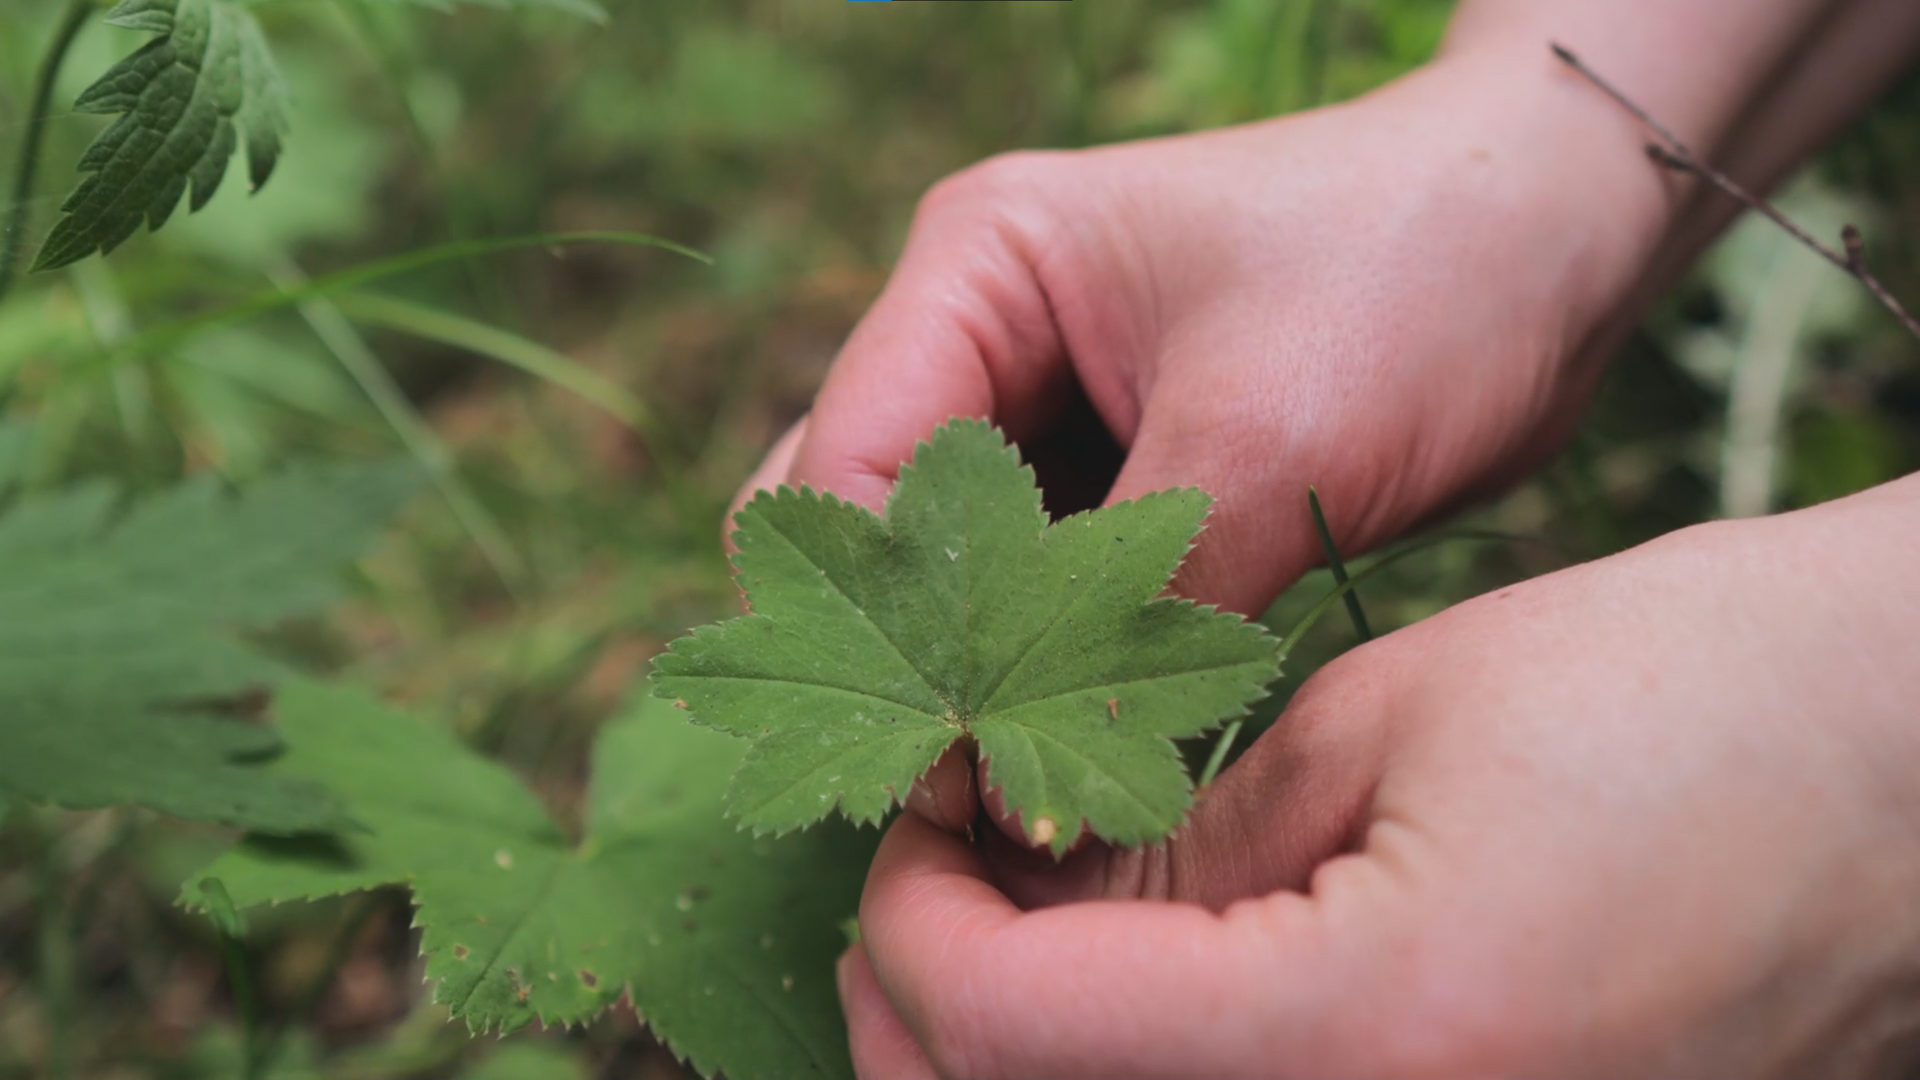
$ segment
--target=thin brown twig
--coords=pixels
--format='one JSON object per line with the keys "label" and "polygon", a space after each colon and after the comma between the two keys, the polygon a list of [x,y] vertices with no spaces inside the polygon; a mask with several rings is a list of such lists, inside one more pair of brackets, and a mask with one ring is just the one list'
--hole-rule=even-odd
{"label": "thin brown twig", "polygon": [[1763,198],[1752,193],[1725,174],[1704,162],[1679,138],[1632,99],[1583,62],[1574,52],[1555,42],[1549,46],[1558,59],[1638,119],[1658,140],[1644,147],[1649,158],[1662,167],[1698,177],[1750,209],[1762,215],[1797,240],[1858,281],[1916,338],[1920,340],[1920,323],[1871,272],[1866,261],[1864,240],[1855,225],[1847,224],[1842,231],[1843,253],[1820,241]]}

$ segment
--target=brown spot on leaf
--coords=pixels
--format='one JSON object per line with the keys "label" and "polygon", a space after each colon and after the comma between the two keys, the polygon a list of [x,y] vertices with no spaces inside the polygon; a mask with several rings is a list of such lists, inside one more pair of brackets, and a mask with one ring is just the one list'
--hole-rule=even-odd
{"label": "brown spot on leaf", "polygon": [[1119,699],[1108,699],[1107,704],[1107,710],[1111,721],[1116,721],[1119,719]]}
{"label": "brown spot on leaf", "polygon": [[582,969],[577,973],[581,981],[589,990],[596,990],[600,984],[596,974],[589,970]]}
{"label": "brown spot on leaf", "polygon": [[462,944],[455,944],[452,949],[452,954],[456,960],[463,960],[467,958],[470,953],[468,947]]}

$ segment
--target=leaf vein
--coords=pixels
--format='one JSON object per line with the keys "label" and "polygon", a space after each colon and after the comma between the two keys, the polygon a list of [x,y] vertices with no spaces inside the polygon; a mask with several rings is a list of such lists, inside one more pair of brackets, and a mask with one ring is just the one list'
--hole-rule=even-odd
{"label": "leaf vein", "polygon": [[[746,673],[721,675],[697,674],[679,674],[671,677],[715,682],[758,682],[837,692],[896,707],[928,720],[933,724],[951,726],[944,718],[934,716],[919,706],[910,704],[866,690],[821,682],[810,682],[789,677]],[[730,726],[722,730],[733,730]],[[717,722],[712,726],[721,727]]]}
{"label": "leaf vein", "polygon": [[1175,671],[1165,671],[1136,677],[1098,682],[1083,686],[1075,686],[1048,693],[1041,696],[998,705],[991,701],[983,710],[983,719],[992,719],[1014,710],[1044,704],[1087,692],[1196,676],[1214,672],[1249,666],[1258,662],[1246,659],[1235,660]]}
{"label": "leaf vein", "polygon": [[478,977],[474,978],[458,1002],[446,1002],[456,1015],[464,1013],[469,1002],[511,944],[518,938],[533,915],[547,901],[563,873],[576,861],[574,853],[569,852],[558,862],[537,894],[516,916],[509,932],[501,936],[499,943],[491,952],[481,969]]}
{"label": "leaf vein", "polygon": [[846,589],[842,582],[836,579],[831,571],[815,562],[795,540],[785,532],[780,523],[771,519],[762,519],[767,521],[772,532],[788,544],[794,552],[821,571],[823,578],[846,603],[892,650],[895,654],[922,683],[934,698],[952,706],[938,691],[933,681],[907,653],[901,644],[894,639]]}

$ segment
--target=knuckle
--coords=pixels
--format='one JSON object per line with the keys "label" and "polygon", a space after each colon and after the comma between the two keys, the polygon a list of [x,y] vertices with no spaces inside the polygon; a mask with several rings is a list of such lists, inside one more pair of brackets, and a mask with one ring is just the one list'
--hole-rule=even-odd
{"label": "knuckle", "polygon": [[955,173],[936,183],[921,200],[918,215],[920,222],[935,221],[955,216],[970,217],[1005,214],[1009,209],[1043,198],[1059,190],[1063,171],[1072,155],[1062,151],[1017,151],[999,155]]}

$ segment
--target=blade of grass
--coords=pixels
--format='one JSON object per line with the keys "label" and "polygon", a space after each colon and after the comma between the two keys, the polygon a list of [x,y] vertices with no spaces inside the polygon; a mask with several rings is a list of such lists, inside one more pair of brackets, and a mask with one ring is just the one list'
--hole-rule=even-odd
{"label": "blade of grass", "polygon": [[[309,293],[294,305],[311,330],[361,388],[408,451],[425,470],[447,504],[510,594],[517,595],[526,567],[502,529],[458,476],[452,452],[419,414],[362,337],[336,305],[322,295]],[[289,296],[306,289],[306,279],[298,267],[287,260],[271,274]]]}
{"label": "blade of grass", "polygon": [[270,1075],[293,1024],[309,1022],[346,962],[361,931],[381,907],[376,894],[361,894],[344,914],[329,945],[325,960],[296,1002],[294,1008],[271,1024],[263,1024],[257,1038],[252,1041],[253,1049],[250,1060],[256,1063],[260,1073]]}
{"label": "blade of grass", "polygon": [[640,398],[562,353],[524,336],[444,310],[396,298],[350,292],[335,301],[349,318],[362,323],[401,332],[490,358],[557,385],[609,413],[635,433],[651,458],[673,504],[688,521],[703,516],[707,505],[689,478],[689,466],[663,422]]}
{"label": "blade of grass", "polygon": [[37,837],[42,844],[34,888],[35,904],[39,919],[35,958],[35,978],[45,1019],[45,1049],[42,1064],[43,1074],[51,1080],[64,1080],[75,1075],[78,1055],[73,1040],[78,981],[75,933],[65,895],[65,869],[57,836]]}
{"label": "blade of grass", "polygon": [[[110,345],[126,338],[132,333],[133,316],[111,269],[104,260],[84,260],[67,268],[67,275],[81,303],[82,311],[96,342]],[[136,366],[122,365],[112,371],[111,385],[121,424],[131,444],[139,446],[145,443],[155,423],[153,393],[145,370]]]}
{"label": "blade of grass", "polygon": [[351,320],[403,333],[493,359],[563,388],[606,412],[641,436],[656,457],[665,438],[658,419],[641,400],[592,370],[553,349],[515,333],[440,309],[396,298],[352,292],[334,301]]}
{"label": "blade of grass", "polygon": [[261,1030],[251,974],[251,966],[244,940],[246,930],[243,919],[235,908],[223,883],[217,879],[208,879],[200,883],[200,898],[216,931],[218,945],[228,977],[229,990],[237,1007],[242,1025],[243,1080],[258,1080],[264,1074],[264,1061],[259,1051]]}
{"label": "blade of grass", "polygon": [[[1442,534],[1418,539],[1384,555],[1363,570],[1344,579],[1301,618],[1281,642],[1278,649],[1278,658],[1283,663],[1305,635],[1337,603],[1352,595],[1358,585],[1407,557],[1441,544],[1458,541],[1473,542],[1534,542],[1530,539],[1492,531],[1469,530]],[[1243,726],[1243,721],[1235,721],[1223,730],[1197,782],[1197,788],[1204,788],[1216,778]],[[1318,520],[1317,497],[1312,500]],[[1338,574],[1345,575],[1344,566]]]}
{"label": "blade of grass", "polygon": [[659,237],[634,233],[601,231],[540,234],[514,237],[459,241],[411,251],[309,279],[302,276],[298,285],[278,287],[212,310],[156,326],[76,361],[83,368],[108,367],[144,353],[161,352],[200,331],[239,323],[268,313],[358,289],[366,285],[452,261],[515,250],[543,247],[552,248],[599,243],[659,248],[710,265],[712,258],[696,250]]}
{"label": "blade of grass", "polygon": [[[497,230],[473,184],[461,183],[423,120],[418,96],[403,89],[413,85],[420,58],[411,54],[414,41],[409,20],[396,20],[364,2],[326,5],[345,34],[378,63],[385,77],[381,82],[391,102],[391,111],[402,120],[436,198],[432,199],[441,215],[445,239],[456,241],[487,235]],[[460,268],[472,298],[485,309],[499,314],[513,310],[512,298],[500,276],[472,261],[463,261]]]}
{"label": "blade of grass", "polygon": [[1198,788],[1203,789],[1211,784],[1223,766],[1226,758],[1244,725],[1244,720],[1235,720],[1225,728],[1210,755],[1197,783]]}
{"label": "blade of grass", "polygon": [[[1331,533],[1315,487],[1309,486],[1308,497],[1312,518],[1336,585],[1346,585],[1349,580],[1347,571]],[[1356,592],[1348,591],[1344,597],[1348,615],[1362,643],[1371,641],[1374,637]]]}

